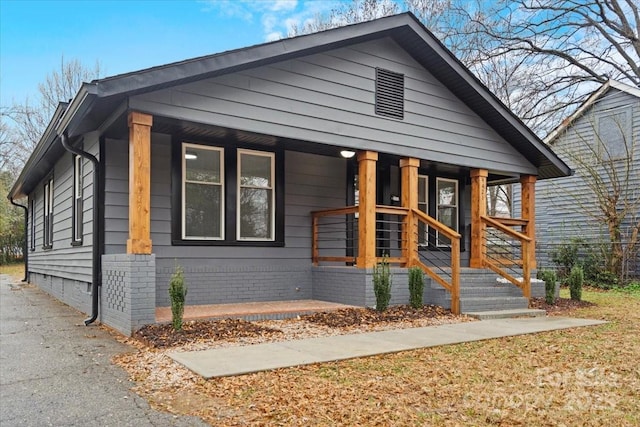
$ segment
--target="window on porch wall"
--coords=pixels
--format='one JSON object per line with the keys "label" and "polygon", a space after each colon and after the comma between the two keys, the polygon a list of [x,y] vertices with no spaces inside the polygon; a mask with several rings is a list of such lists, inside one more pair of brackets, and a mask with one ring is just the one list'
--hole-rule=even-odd
{"label": "window on porch wall", "polygon": [[182,148],[182,169],[183,173],[182,182],[182,239],[205,240],[209,239],[216,240],[223,239],[224,191],[224,167],[223,162],[224,152],[222,148],[183,143]]}
{"label": "window on porch wall", "polygon": [[237,231],[239,240],[273,240],[275,227],[274,196],[273,186],[274,182],[274,164],[275,158],[274,154],[270,153],[238,149],[238,207],[237,211],[239,227]]}
{"label": "window on porch wall", "polygon": [[[443,178],[437,178],[436,185],[437,220],[458,232],[458,181],[456,180]],[[438,234],[437,241],[438,246],[442,246],[450,244],[450,239],[446,237],[440,237]]]}

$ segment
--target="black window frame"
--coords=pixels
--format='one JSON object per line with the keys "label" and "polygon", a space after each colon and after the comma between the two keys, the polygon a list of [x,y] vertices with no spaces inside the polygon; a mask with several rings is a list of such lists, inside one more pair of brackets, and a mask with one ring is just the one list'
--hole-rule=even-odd
{"label": "black window frame", "polygon": [[52,174],[49,177],[45,179],[43,187],[43,242],[42,249],[52,249],[53,245],[53,227],[54,205],[54,178]]}
{"label": "black window frame", "polygon": [[[464,174],[456,174],[440,173],[436,170],[429,170],[420,168],[418,171],[418,176],[423,176],[427,178],[427,192],[428,198],[427,203],[428,215],[435,219],[438,219],[437,212],[438,208],[437,199],[437,183],[438,179],[457,181],[457,216],[458,226],[456,231],[461,235],[460,244],[460,251],[465,253],[465,231],[468,225],[465,221],[465,210],[467,207],[463,196],[466,190],[467,182]],[[451,250],[450,246],[441,246],[437,245],[436,234],[428,233],[428,241],[424,244],[418,246],[418,251],[441,251],[446,252]]]}
{"label": "black window frame", "polygon": [[[285,247],[285,216],[284,181],[285,177],[284,168],[284,150],[279,146],[268,146],[253,144],[242,144],[235,140],[215,141],[174,136],[172,141],[171,160],[171,240],[173,246],[229,246],[252,247]],[[223,239],[183,239],[182,234],[182,143],[189,144],[223,148],[224,158],[224,171],[223,184],[224,188]],[[273,240],[255,240],[239,239],[237,232],[237,215],[236,215],[238,191],[238,149],[255,151],[274,154],[275,176],[274,190],[275,194],[275,227]]]}
{"label": "black window frame", "polygon": [[81,156],[76,154],[72,154],[73,172],[72,195],[72,214],[71,221],[72,231],[71,246],[81,246],[83,243],[83,213],[84,183],[84,158]]}
{"label": "black window frame", "polygon": [[36,230],[35,223],[36,213],[35,215],[36,209],[36,201],[35,197],[31,197],[29,201],[30,213],[29,223],[30,235],[29,237],[30,241],[30,250],[35,252],[36,246]]}

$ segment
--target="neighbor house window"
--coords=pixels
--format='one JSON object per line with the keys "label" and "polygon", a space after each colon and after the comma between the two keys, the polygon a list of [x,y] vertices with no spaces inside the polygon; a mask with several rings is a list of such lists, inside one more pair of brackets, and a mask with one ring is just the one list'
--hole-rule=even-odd
{"label": "neighbor house window", "polygon": [[30,248],[31,250],[35,250],[36,244],[36,237],[35,216],[36,218],[35,211],[36,207],[35,198],[30,199]]}
{"label": "neighbor house window", "polygon": [[[458,181],[444,178],[437,178],[436,185],[437,220],[458,232]],[[446,245],[450,243],[450,239],[444,236],[438,236],[437,241],[438,245]]]}
{"label": "neighbor house window", "polygon": [[238,149],[238,174],[237,183],[238,187],[237,218],[237,230],[238,240],[274,240],[275,218],[274,177],[275,155],[272,153]]}
{"label": "neighbor house window", "polygon": [[74,173],[73,190],[73,197],[72,204],[73,202],[72,221],[72,244],[76,245],[78,244],[82,244],[83,234],[83,160],[81,156],[73,154]]}
{"label": "neighbor house window", "polygon": [[44,223],[43,232],[43,248],[48,249],[52,247],[53,243],[53,205],[54,185],[53,176],[45,181],[44,188],[43,225]]}
{"label": "neighbor house window", "polygon": [[616,109],[602,114],[598,119],[598,135],[600,143],[601,157],[602,160],[615,160],[628,158],[631,145],[631,131],[630,120],[631,114],[629,109]]}
{"label": "neighbor house window", "polygon": [[196,240],[219,240],[224,238],[223,232],[224,214],[224,148],[182,143],[182,238]]}
{"label": "neighbor house window", "polygon": [[[428,176],[422,175],[418,175],[418,209],[429,216],[428,203],[428,185],[429,183]],[[428,226],[424,222],[420,221],[418,223],[418,244],[422,246],[428,245]]]}

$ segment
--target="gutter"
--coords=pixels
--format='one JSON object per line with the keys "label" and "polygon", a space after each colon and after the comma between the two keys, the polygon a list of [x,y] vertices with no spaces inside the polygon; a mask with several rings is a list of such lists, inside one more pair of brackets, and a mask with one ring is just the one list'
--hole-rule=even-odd
{"label": "gutter", "polygon": [[25,264],[24,271],[24,278],[21,280],[24,282],[28,282],[28,209],[26,206],[16,203],[13,199],[13,197],[10,197],[9,200],[11,204],[24,210],[24,243],[23,250],[24,266]]}
{"label": "gutter", "polygon": [[100,241],[98,214],[101,196],[98,186],[100,182],[100,164],[96,157],[89,153],[78,148],[69,145],[67,133],[65,132],[60,135],[62,145],[67,151],[80,156],[92,162],[93,168],[93,210],[92,231],[93,235],[92,250],[92,307],[91,316],[83,321],[86,327],[97,319],[99,310],[99,293],[101,285],[101,267],[100,262],[101,260]]}

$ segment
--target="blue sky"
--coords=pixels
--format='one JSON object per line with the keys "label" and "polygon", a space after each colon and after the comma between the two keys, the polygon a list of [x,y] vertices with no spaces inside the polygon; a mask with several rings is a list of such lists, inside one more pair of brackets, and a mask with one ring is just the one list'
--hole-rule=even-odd
{"label": "blue sky", "polygon": [[248,46],[285,37],[290,23],[299,23],[335,6],[341,0],[156,0],[68,1],[0,0],[0,105],[9,106],[14,101],[19,102],[36,97],[38,85],[54,70],[59,69],[62,57],[66,60],[77,59],[90,68],[99,60],[102,77],[113,75],[200,56]]}

